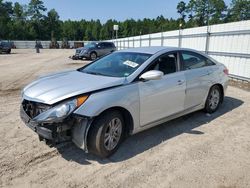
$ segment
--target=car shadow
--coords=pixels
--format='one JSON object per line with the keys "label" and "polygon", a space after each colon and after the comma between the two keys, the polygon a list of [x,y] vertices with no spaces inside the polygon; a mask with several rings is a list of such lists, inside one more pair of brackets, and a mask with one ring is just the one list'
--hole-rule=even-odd
{"label": "car shadow", "polygon": [[20,54],[16,52],[7,53],[3,52],[1,53],[0,51],[0,55],[5,56],[13,55],[16,54]]}
{"label": "car shadow", "polygon": [[206,133],[194,129],[200,126],[212,121],[217,118],[225,114],[242,105],[244,102],[238,99],[230,97],[225,97],[224,102],[219,109],[215,113],[211,114],[207,114],[202,111],[198,111],[184,116],[160,125],[149,129],[140,133],[134,135],[126,139],[123,144],[119,147],[118,151],[109,158],[107,159],[102,159],[94,155],[85,153],[84,151],[76,147],[73,143],[69,143],[63,147],[57,148],[59,152],[63,158],[69,161],[74,161],[80,164],[84,165],[91,164],[91,160],[97,161],[102,164],[109,163],[113,163],[123,161],[131,158],[156,146],[165,141],[184,133],[192,134],[195,136],[201,136]]}

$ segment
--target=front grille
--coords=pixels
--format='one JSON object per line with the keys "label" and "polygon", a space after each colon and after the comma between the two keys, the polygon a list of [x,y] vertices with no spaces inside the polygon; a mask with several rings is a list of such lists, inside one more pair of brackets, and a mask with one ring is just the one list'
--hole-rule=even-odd
{"label": "front grille", "polygon": [[44,104],[36,102],[25,100],[23,100],[22,104],[23,108],[26,113],[30,118],[34,118],[35,117],[41,113],[46,111],[51,108],[51,106]]}

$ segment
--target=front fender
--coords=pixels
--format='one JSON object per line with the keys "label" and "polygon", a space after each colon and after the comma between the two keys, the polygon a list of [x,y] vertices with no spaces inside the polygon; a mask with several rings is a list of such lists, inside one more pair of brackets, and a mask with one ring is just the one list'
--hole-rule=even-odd
{"label": "front fender", "polygon": [[115,107],[121,107],[129,111],[131,115],[133,118],[134,128],[138,128],[140,123],[139,122],[139,112],[140,114],[139,107],[139,92],[138,85],[137,83],[133,83],[131,84],[125,85],[112,88],[94,93],[92,93],[84,104],[77,109],[74,113],[78,115],[90,117],[95,117],[99,115],[104,111],[110,108]]}

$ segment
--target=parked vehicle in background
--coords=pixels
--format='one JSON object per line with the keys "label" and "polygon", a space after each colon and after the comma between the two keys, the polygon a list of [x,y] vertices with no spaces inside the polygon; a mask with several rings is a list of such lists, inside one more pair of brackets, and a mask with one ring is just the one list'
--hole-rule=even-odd
{"label": "parked vehicle in background", "polygon": [[12,49],[16,49],[16,46],[13,41],[9,41],[11,48]]}
{"label": "parked vehicle in background", "polygon": [[137,133],[144,130],[170,120],[201,109],[208,113],[213,113],[218,109],[223,100],[228,83],[228,69],[222,64],[204,54],[194,50],[181,48],[167,47],[149,47],[147,48],[136,48],[123,50],[112,53],[97,60],[77,70],[69,71],[47,76],[37,80],[25,87],[22,92],[21,117],[24,122],[28,126],[38,134],[41,140],[52,141],[58,143],[67,140],[72,140],[79,147],[102,157],[108,157],[116,151],[123,140],[126,136]]}
{"label": "parked vehicle in background", "polygon": [[11,53],[12,43],[7,41],[0,41],[0,53],[3,53],[1,52],[9,54]]}
{"label": "parked vehicle in background", "polygon": [[116,51],[116,47],[115,47],[114,43],[110,42],[92,42],[90,43],[89,43],[85,46],[81,48],[77,48],[76,51],[75,55],[76,59],[81,59],[86,58],[91,60],[95,60],[97,58],[113,52]]}

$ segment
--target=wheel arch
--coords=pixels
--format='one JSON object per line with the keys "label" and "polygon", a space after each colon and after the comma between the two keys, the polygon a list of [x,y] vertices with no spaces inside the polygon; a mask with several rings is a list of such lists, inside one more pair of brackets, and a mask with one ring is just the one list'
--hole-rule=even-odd
{"label": "wheel arch", "polygon": [[94,117],[93,118],[91,124],[90,124],[88,129],[86,133],[85,140],[85,144],[87,151],[89,148],[89,133],[92,131],[90,131],[93,126],[93,124],[95,121],[95,119],[103,114],[108,112],[111,111],[119,111],[122,115],[125,122],[125,134],[124,136],[125,138],[129,136],[132,132],[134,128],[134,123],[133,118],[131,114],[128,110],[123,107],[117,106],[113,106],[115,107],[111,107],[107,109],[106,109],[99,114],[98,116]]}
{"label": "wheel arch", "polygon": [[222,84],[218,83],[214,84],[210,87],[210,90],[213,86],[217,85],[220,89],[222,95],[220,103],[221,102],[222,103],[224,99],[224,88]]}
{"label": "wheel arch", "polygon": [[[134,122],[133,118],[131,114],[126,108],[119,106],[114,106],[109,108],[108,108],[104,110],[97,116],[95,117],[98,117],[105,113],[107,113],[109,111],[119,111],[123,117],[125,124],[125,135],[126,137],[131,134],[134,128]],[[93,121],[93,123],[95,119],[94,117]]]}
{"label": "wheel arch", "polygon": [[88,54],[92,55],[90,54],[95,53],[98,57],[98,54],[96,50],[93,50]]}

